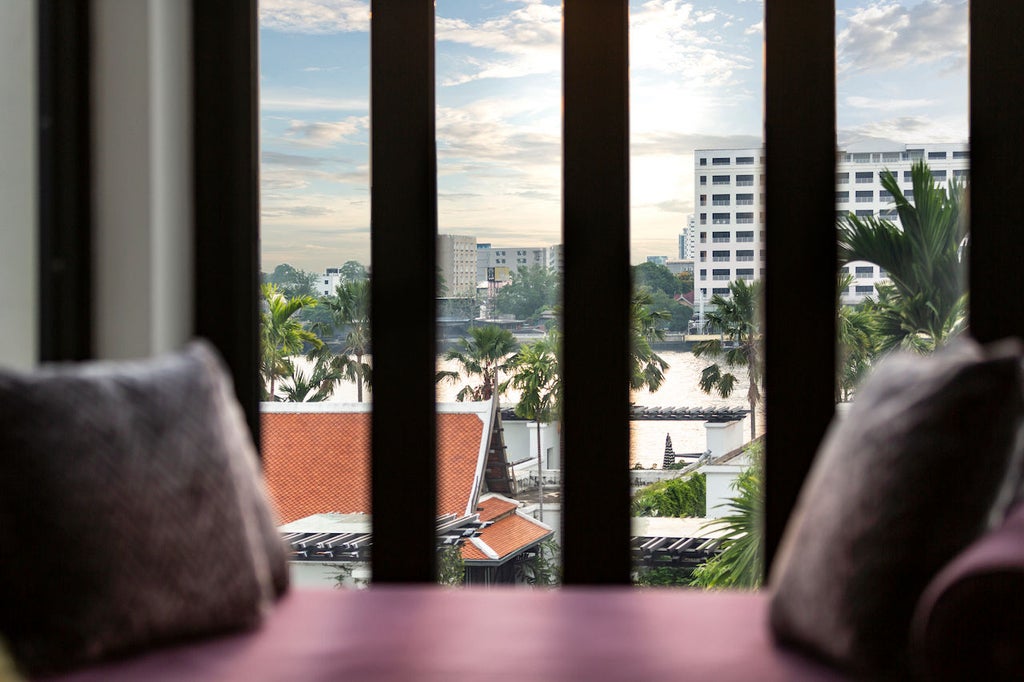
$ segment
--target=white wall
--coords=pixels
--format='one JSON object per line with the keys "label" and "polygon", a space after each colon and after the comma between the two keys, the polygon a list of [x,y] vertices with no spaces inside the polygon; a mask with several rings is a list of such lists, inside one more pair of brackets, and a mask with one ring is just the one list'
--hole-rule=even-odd
{"label": "white wall", "polygon": [[107,358],[142,357],[178,348],[192,334],[191,181],[191,110],[189,3],[166,0],[96,0],[93,6],[95,235],[96,355]]}
{"label": "white wall", "polygon": [[32,0],[3,0],[0,4],[0,291],[0,365],[27,368],[37,362],[38,335],[37,172],[36,3]]}
{"label": "white wall", "polygon": [[705,423],[707,448],[712,457],[719,457],[741,447],[744,443],[743,419],[724,423],[714,422]]}

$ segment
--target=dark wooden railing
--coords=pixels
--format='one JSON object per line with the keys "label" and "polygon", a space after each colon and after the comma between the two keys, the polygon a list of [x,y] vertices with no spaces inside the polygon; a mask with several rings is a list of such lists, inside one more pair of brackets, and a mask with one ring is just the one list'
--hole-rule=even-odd
{"label": "dark wooden railing", "polygon": [[[565,398],[566,442],[564,556],[567,584],[620,584],[628,581],[629,559],[627,394],[626,389],[629,206],[627,0],[564,0],[564,100]],[[372,26],[372,223],[374,250],[388,243],[408,246],[374,259],[373,302],[379,312],[393,306],[416,311],[415,325],[375,313],[374,508],[374,578],[379,581],[429,582],[433,577],[434,481],[433,308],[436,163],[433,141],[433,0],[374,0]],[[767,551],[771,557],[833,408],[835,247],[834,236],[835,89],[833,4],[790,0],[766,0],[765,134],[767,174],[766,376],[767,380]],[[196,299],[196,331],[213,339],[232,366],[239,394],[257,437],[256,310],[258,211],[256,0],[193,1],[195,145],[196,292],[218,291],[218,297]],[[971,226],[970,256],[971,328],[981,340],[1024,334],[1024,269],[1020,268],[1016,189],[1024,185],[1024,130],[1018,122],[1024,107],[1024,53],[1013,48],[1024,21],[1024,3],[971,2]],[[88,222],[75,218],[88,188],[88,131],[70,121],[42,121],[57,128],[61,143],[40,146],[43,244],[82,238]],[[67,111],[88,111],[88,69],[65,59],[54,34],[87,43],[87,21],[53,22],[66,5],[41,0],[41,92],[68,96]],[[43,289],[42,306],[68,306],[69,295],[89,289],[89,254],[41,250],[42,276],[65,267],[71,279]],[[67,327],[59,316],[43,315],[41,333],[48,359],[74,358],[88,349],[89,320]],[[593,329],[624,329],[598,349],[587,343]],[[77,178],[75,192],[59,191],[60,177]],[[392,364],[397,349],[412,361]],[[805,325],[786,323],[797,312]],[[71,163],[63,176],[52,170]],[[86,13],[90,3],[71,4]]]}

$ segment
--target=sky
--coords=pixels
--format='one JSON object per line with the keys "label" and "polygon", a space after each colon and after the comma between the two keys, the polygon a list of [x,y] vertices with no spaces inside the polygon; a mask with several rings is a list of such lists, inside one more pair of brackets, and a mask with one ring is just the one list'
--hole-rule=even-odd
{"label": "sky", "polygon": [[[534,246],[560,243],[560,133],[561,9],[558,0],[436,0],[436,79],[439,231],[469,235],[498,246]],[[283,262],[313,272],[351,260],[369,262],[369,6],[364,0],[260,0],[261,231],[263,271]],[[763,102],[763,2],[759,0],[630,0],[631,260],[639,263],[649,255],[677,255],[677,238],[693,208],[693,149],[760,146]],[[837,120],[840,147],[873,147],[929,142],[967,141],[967,0],[836,0]]]}

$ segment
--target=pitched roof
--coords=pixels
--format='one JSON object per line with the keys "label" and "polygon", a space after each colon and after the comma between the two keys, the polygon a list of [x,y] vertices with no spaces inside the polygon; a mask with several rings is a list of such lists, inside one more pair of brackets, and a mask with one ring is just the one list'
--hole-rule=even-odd
{"label": "pitched roof", "polygon": [[[277,509],[280,523],[287,523],[310,515],[324,513],[371,513],[370,430],[370,406],[335,403],[267,403],[262,406],[261,420],[264,473],[269,494]],[[438,514],[473,514],[480,487],[490,430],[490,402],[438,406]]]}
{"label": "pitched roof", "polygon": [[506,559],[553,534],[552,528],[517,511],[518,505],[515,501],[496,495],[486,495],[479,501],[478,508],[481,521],[493,520],[492,524],[482,530],[480,534],[462,545],[462,556],[465,561],[498,561]]}

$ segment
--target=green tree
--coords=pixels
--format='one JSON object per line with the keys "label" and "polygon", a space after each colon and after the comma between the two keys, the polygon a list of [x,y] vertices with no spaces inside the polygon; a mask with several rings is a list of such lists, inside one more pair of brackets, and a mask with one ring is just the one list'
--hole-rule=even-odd
{"label": "green tree", "polygon": [[298,296],[289,298],[274,284],[266,283],[260,286],[264,307],[261,313],[261,354],[260,371],[265,387],[270,384],[263,397],[269,400],[276,400],[276,379],[286,376],[289,370],[286,361],[289,356],[301,353],[307,344],[317,348],[323,345],[318,336],[305,328],[295,315],[304,308],[314,306],[318,303],[312,296]]}
{"label": "green tree", "polygon": [[463,558],[461,545],[448,545],[439,548],[437,559],[438,585],[453,587],[463,585],[465,581],[465,562]]}
{"label": "green tree", "polygon": [[547,337],[534,343],[525,345],[511,359],[508,364],[512,375],[503,387],[510,385],[520,391],[520,396],[514,412],[519,416],[536,422],[536,446],[540,518],[543,519],[543,468],[540,424],[552,421],[556,398],[560,384],[560,372],[555,349]]}
{"label": "green tree", "polygon": [[287,298],[293,298],[299,296],[316,296],[316,283],[319,277],[316,273],[299,270],[288,264],[279,264],[270,275],[266,275],[264,279],[266,283],[275,284]]}
{"label": "green tree", "polygon": [[552,537],[538,545],[533,553],[522,557],[515,564],[517,576],[527,584],[534,586],[551,586],[559,584],[561,580],[558,557],[560,549],[557,543]]}
{"label": "green tree", "polygon": [[882,171],[881,184],[892,195],[901,226],[879,217],[858,217],[851,213],[837,220],[840,262],[868,261],[884,269],[891,284],[878,286],[878,297],[871,307],[876,317],[880,351],[900,347],[922,352],[930,352],[964,329],[966,320],[965,265],[961,256],[966,240],[966,227],[961,215],[965,187],[955,179],[945,188],[937,186],[930,170],[923,161],[912,166],[913,202],[905,196],[892,172]]}
{"label": "green tree", "polygon": [[360,262],[353,260],[349,260],[344,263],[339,270],[342,281],[347,282],[358,282],[368,279],[368,274],[366,269]]}
{"label": "green tree", "polygon": [[706,478],[704,474],[696,473],[684,479],[680,478],[657,482],[642,488],[633,495],[631,506],[633,516],[648,517],[704,517],[706,513]]}
{"label": "green tree", "polygon": [[[870,303],[853,306],[842,305],[837,295],[837,368],[836,401],[847,401],[868,371],[877,352],[875,317],[870,308]],[[838,291],[842,292],[850,286],[854,278],[847,273],[839,277]]]}
{"label": "green tree", "polygon": [[660,291],[651,291],[651,304],[647,307],[650,312],[660,311],[667,314],[667,318],[663,323],[663,329],[672,332],[685,332],[693,312],[692,307],[681,303],[673,297]]}
{"label": "green tree", "polygon": [[546,310],[556,305],[559,299],[559,279],[557,273],[541,265],[521,266],[511,274],[510,281],[499,289],[495,299],[495,310],[502,314],[511,314],[517,319],[534,319]]}
{"label": "green tree", "polygon": [[762,584],[764,567],[763,532],[763,469],[760,443],[747,449],[753,460],[753,464],[741,474],[734,485],[737,494],[724,505],[730,513],[706,524],[704,528],[725,530],[720,542],[721,552],[694,570],[691,585],[708,589],[729,588],[755,589]]}
{"label": "green tree", "polygon": [[[332,361],[332,356],[329,352],[315,356],[315,363],[308,375],[289,358],[284,359],[284,363],[287,368],[285,376],[290,382],[280,386],[287,402],[318,402],[325,401],[332,393],[336,382],[341,379],[342,375],[337,366]],[[317,351],[327,349],[326,344]]]}
{"label": "green tree", "polygon": [[342,372],[346,378],[357,385],[357,401],[362,403],[364,386],[370,387],[372,378],[372,366],[364,360],[370,350],[371,338],[370,311],[370,282],[367,278],[362,280],[344,281],[337,285],[334,295],[322,298],[322,304],[331,312],[332,326],[339,329],[346,329],[342,354],[349,360],[335,363],[336,368]]}
{"label": "green tree", "polygon": [[717,361],[703,369],[699,383],[701,390],[706,393],[716,392],[723,398],[730,397],[738,380],[728,369],[738,367],[746,367],[749,380],[747,399],[750,409],[751,438],[756,437],[756,409],[761,400],[763,377],[763,343],[759,321],[759,308],[761,297],[761,286],[759,281],[749,285],[743,280],[737,280],[729,283],[730,297],[714,294],[710,301],[711,308],[705,315],[710,329],[719,332],[728,345],[721,339],[713,339],[694,343],[692,351],[695,357],[705,357]]}
{"label": "green tree", "polygon": [[633,288],[630,306],[630,345],[631,351],[630,360],[631,368],[630,389],[635,390],[645,388],[652,392],[657,391],[664,381],[664,373],[669,367],[668,363],[653,350],[651,342],[664,339],[663,325],[669,316],[667,312],[653,309],[652,304],[653,299],[649,290]]}
{"label": "green tree", "polygon": [[465,385],[456,396],[457,401],[473,400],[477,401],[490,399],[499,386],[498,379],[499,373],[507,369],[509,359],[516,349],[515,339],[509,331],[493,325],[470,327],[467,337],[459,340],[455,346],[446,352],[445,359],[459,363],[462,372],[450,371],[439,371],[436,376],[437,382],[448,381],[456,384],[464,374],[467,378],[479,377],[479,383]]}
{"label": "green tree", "polygon": [[637,288],[644,286],[653,291],[660,291],[670,296],[681,294],[681,281],[664,265],[649,262],[645,262],[632,267],[633,286]]}

